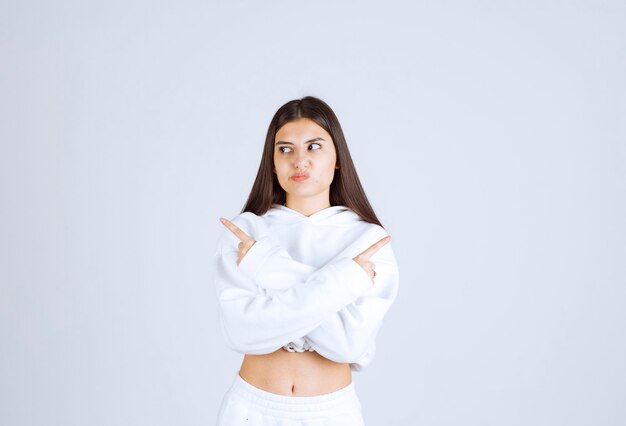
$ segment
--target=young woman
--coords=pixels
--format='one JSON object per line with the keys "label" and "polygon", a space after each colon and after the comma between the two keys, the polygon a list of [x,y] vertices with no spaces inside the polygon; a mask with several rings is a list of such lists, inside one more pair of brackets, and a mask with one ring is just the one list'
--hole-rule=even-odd
{"label": "young woman", "polygon": [[352,372],[362,370],[371,362],[376,350],[375,339],[384,317],[397,295],[399,279],[397,263],[388,236],[369,203],[359,180],[337,117],[324,101],[310,96],[288,102],[277,111],[270,123],[257,176],[245,207],[232,221],[219,218],[225,226],[216,251],[216,288],[220,311],[220,327],[229,347],[245,355],[242,364],[220,406],[217,425],[363,425],[362,408],[352,380]]}

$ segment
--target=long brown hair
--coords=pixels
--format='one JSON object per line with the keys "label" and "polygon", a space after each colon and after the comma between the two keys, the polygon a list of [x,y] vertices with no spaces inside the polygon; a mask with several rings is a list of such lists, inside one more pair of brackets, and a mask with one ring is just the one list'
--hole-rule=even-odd
{"label": "long brown hair", "polygon": [[273,172],[273,159],[275,139],[277,131],[288,122],[301,118],[307,118],[312,120],[329,133],[334,143],[339,169],[335,169],[334,177],[329,189],[329,199],[331,206],[342,205],[348,207],[361,217],[364,221],[382,226],[368,200],[359,179],[348,148],[340,123],[330,106],[320,99],[310,96],[289,101],[278,109],[271,121],[267,133],[260,164],[256,178],[247,201],[241,213],[248,211],[258,215],[263,215],[271,208],[272,204],[284,204],[286,200],[286,194],[280,185],[276,176]]}

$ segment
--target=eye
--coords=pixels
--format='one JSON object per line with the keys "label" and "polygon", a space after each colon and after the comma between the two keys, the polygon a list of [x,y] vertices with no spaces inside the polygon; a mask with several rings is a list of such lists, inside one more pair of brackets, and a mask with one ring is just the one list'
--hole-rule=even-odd
{"label": "eye", "polygon": [[310,147],[314,145],[318,145],[316,146],[320,147],[315,149],[321,149],[321,145],[317,143],[312,143],[308,146]]}
{"label": "eye", "polygon": [[284,153],[286,152],[284,151],[282,150],[284,149],[292,149],[286,146],[279,146],[278,149],[279,152]]}

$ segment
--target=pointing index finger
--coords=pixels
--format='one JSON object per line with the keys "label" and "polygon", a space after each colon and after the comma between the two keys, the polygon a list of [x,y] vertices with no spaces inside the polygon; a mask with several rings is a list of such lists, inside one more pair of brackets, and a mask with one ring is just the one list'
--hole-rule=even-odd
{"label": "pointing index finger", "polygon": [[361,253],[361,256],[366,258],[367,259],[368,259],[375,253],[384,245],[390,241],[391,237],[390,236],[386,236],[381,239],[372,245]]}
{"label": "pointing index finger", "polygon": [[229,220],[225,218],[221,217],[220,220],[228,229],[232,232],[243,242],[245,242],[253,238],[251,238],[251,237]]}

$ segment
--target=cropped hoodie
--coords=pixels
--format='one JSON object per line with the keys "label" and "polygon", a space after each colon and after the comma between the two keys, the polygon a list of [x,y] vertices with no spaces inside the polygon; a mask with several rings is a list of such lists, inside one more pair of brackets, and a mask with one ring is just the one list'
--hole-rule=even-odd
{"label": "cropped hoodie", "polygon": [[244,354],[267,354],[281,348],[291,351],[315,351],[334,362],[349,363],[352,371],[360,371],[372,361],[376,351],[375,338],[390,307],[397,296],[399,281],[398,266],[390,241],[384,245],[369,258],[375,265],[376,276],[372,280],[367,273],[353,258],[388,234],[381,226],[364,221],[353,211],[345,206],[331,206],[307,216],[284,205],[274,204],[267,212],[260,216],[250,212],[241,213],[230,221],[256,240],[237,266],[238,245],[240,241],[230,230],[223,228],[215,255],[215,280],[219,309],[219,322],[222,334],[231,349]]}

